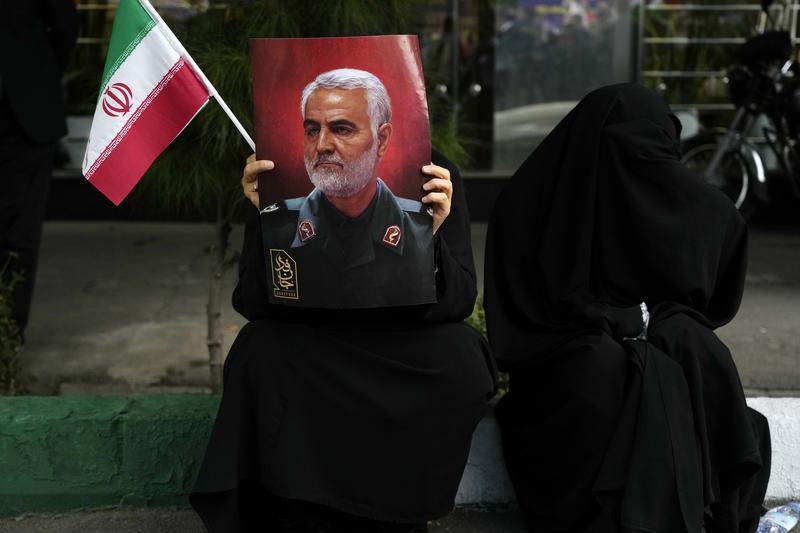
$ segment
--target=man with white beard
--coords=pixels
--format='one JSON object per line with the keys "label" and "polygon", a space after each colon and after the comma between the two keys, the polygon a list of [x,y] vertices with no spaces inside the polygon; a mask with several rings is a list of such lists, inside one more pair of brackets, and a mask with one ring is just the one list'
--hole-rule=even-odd
{"label": "man with white beard", "polygon": [[[302,91],[301,110],[303,119],[305,168],[315,188],[308,196],[275,203],[262,209],[262,229],[270,249],[267,259],[271,261],[274,299],[318,307],[375,307],[430,303],[435,301],[434,258],[431,215],[422,202],[396,197],[374,171],[388,148],[392,133],[390,98],[382,82],[370,72],[353,69],[338,69],[320,74]],[[291,262],[292,287],[283,286],[276,271]]]}

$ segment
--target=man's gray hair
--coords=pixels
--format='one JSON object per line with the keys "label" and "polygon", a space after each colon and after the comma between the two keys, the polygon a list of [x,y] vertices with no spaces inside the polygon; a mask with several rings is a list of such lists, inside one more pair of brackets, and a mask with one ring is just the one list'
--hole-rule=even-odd
{"label": "man's gray hair", "polygon": [[377,132],[380,126],[391,121],[391,101],[385,87],[379,78],[367,71],[349,68],[342,68],[321,73],[303,89],[301,101],[301,113],[305,118],[305,110],[308,99],[313,92],[319,88],[332,89],[365,89],[369,115],[373,126],[373,136],[377,136]]}

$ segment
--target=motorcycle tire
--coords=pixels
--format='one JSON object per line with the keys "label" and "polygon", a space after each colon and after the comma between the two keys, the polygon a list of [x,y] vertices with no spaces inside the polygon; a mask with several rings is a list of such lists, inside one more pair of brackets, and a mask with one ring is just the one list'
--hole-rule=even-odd
{"label": "motorcycle tire", "polygon": [[702,134],[689,139],[682,144],[682,162],[702,179],[725,194],[734,204],[744,219],[749,220],[757,210],[758,200],[751,189],[751,182],[757,178],[752,176],[745,158],[738,150],[734,149],[725,153],[715,172],[712,176],[706,176],[705,171],[717,148],[718,136]]}

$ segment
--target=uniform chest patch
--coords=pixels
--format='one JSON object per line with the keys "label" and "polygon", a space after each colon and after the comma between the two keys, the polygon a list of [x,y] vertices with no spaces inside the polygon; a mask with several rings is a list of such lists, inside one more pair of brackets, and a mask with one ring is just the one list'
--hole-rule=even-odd
{"label": "uniform chest patch", "polygon": [[298,225],[298,233],[300,238],[303,243],[315,237],[316,235],[315,228],[313,224],[308,220],[306,219],[301,221]]}
{"label": "uniform chest patch", "polygon": [[385,243],[393,247],[397,247],[399,245],[402,235],[400,228],[396,225],[392,225],[386,228],[382,241]]}
{"label": "uniform chest patch", "polygon": [[299,299],[297,263],[285,250],[279,249],[270,249],[270,263],[272,272],[273,290],[273,296],[276,298],[291,299]]}

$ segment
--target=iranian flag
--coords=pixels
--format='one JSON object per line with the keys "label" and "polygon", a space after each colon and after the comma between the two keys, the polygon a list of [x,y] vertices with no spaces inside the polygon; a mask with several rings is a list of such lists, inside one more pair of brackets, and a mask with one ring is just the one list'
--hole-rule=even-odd
{"label": "iranian flag", "polygon": [[154,160],[181,132],[208,101],[214,89],[157,13],[146,0],[120,0],[114,23],[98,101],[94,115],[82,168],[85,177],[117,206],[126,197]]}

